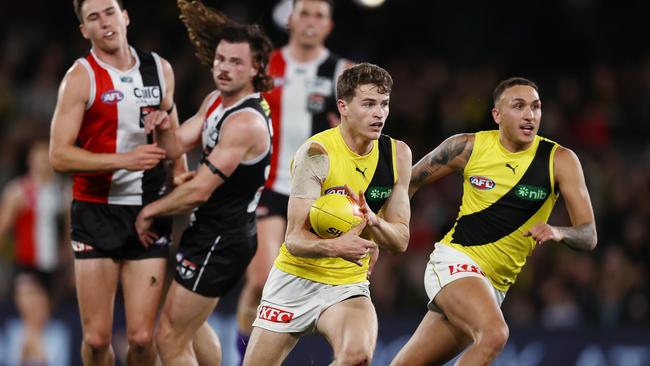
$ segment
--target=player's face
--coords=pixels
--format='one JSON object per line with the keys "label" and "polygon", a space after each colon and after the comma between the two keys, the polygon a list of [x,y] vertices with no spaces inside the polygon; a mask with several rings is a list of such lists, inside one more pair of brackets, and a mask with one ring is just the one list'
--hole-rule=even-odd
{"label": "player's face", "polygon": [[44,143],[38,143],[30,149],[28,156],[28,164],[30,171],[40,176],[54,173],[49,163],[48,145]]}
{"label": "player's face", "polygon": [[257,71],[252,62],[252,56],[249,43],[245,42],[233,43],[221,40],[218,45],[215,52],[215,56],[213,64],[213,77],[218,90],[225,95],[234,94],[248,87],[252,88],[252,78],[256,75]]}
{"label": "player's face", "polygon": [[518,151],[526,149],[530,147],[539,129],[542,112],[541,111],[541,102],[538,93],[534,88],[524,85],[516,85],[505,90],[501,96],[492,112],[495,122],[499,125],[500,135],[500,140],[505,147],[513,151]]}
{"label": "player's face", "polygon": [[80,29],[84,38],[90,40],[94,47],[96,47],[107,53],[114,53],[122,47],[127,46],[126,37],[126,29],[129,23],[128,15],[126,11],[121,9],[118,3],[114,0],[86,0],[81,7],[81,12],[83,19]]}
{"label": "player's face", "polygon": [[290,17],[288,26],[290,31],[290,37],[295,40],[303,47],[316,47],[322,45],[332,29],[333,25],[331,17],[331,9],[329,4],[325,1],[311,0],[302,0],[296,2]]}
{"label": "player's face", "polygon": [[375,140],[379,139],[389,113],[389,94],[383,94],[379,92],[376,85],[370,84],[365,84],[357,87],[354,96],[349,102],[339,99],[338,102],[339,111],[342,117],[342,123],[346,123],[354,131],[359,135],[370,140]]}

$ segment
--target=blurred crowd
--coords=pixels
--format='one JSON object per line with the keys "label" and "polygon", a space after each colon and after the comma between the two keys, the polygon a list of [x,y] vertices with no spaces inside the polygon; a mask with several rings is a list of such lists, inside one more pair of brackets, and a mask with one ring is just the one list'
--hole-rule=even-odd
{"label": "blurred crowd", "polygon": [[[342,18],[352,5],[342,3],[335,13],[337,28],[329,45],[347,58],[378,63],[391,73],[395,81],[385,133],[409,143],[416,161],[447,137],[457,133],[496,128],[490,117],[492,88],[502,79],[511,76],[524,76],[536,81],[540,88],[543,115],[540,134],[574,150],[582,162],[596,215],[599,241],[597,249],[590,253],[575,252],[559,245],[545,244],[535,251],[502,306],[510,326],[540,326],[550,329],[589,327],[650,326],[650,68],[650,49],[633,51],[630,58],[607,59],[585,58],[579,67],[558,68],[556,60],[544,69],[539,60],[527,67],[511,62],[497,63],[494,54],[474,55],[475,61],[461,64],[410,39],[396,53],[382,43],[384,38],[345,37],[351,26]],[[67,2],[45,2],[35,13],[19,4],[1,4],[0,41],[0,187],[25,171],[25,151],[34,138],[47,137],[60,80],[73,61],[87,52],[88,45],[78,32],[71,4]],[[440,239],[451,226],[458,212],[462,186],[458,175],[421,189],[412,201],[411,240],[408,251],[398,256],[382,253],[372,279],[373,300],[380,314],[415,312],[422,313],[427,300],[423,287],[423,271],[434,242]],[[155,19],[145,19],[148,7],[138,5],[131,13],[130,41],[139,48],[158,52],[170,61],[176,73],[176,102],[182,119],[195,110],[212,83],[208,69],[200,66],[185,35],[172,2],[155,11]],[[223,1],[227,14],[248,21],[262,21],[278,44],[282,44],[284,35],[260,10],[253,11],[241,3]],[[11,237],[0,239],[0,303],[9,303],[12,254]],[[70,260],[62,263],[58,302],[75,302]],[[560,202],[550,221],[554,224],[570,223]],[[541,56],[524,44],[513,48],[520,58]],[[372,34],[376,21],[357,25]],[[136,4],[127,0],[124,6],[130,11]],[[384,25],[400,26],[384,19]],[[271,5],[259,5],[270,12]],[[368,16],[382,17],[378,11]]]}

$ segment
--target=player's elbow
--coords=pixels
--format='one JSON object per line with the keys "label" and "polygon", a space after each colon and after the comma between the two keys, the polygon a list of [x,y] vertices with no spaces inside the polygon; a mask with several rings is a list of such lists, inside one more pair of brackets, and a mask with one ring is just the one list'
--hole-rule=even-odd
{"label": "player's elbow", "polygon": [[587,246],[586,250],[588,251],[592,251],[596,248],[597,244],[597,234],[594,232],[593,236],[590,239],[587,244]]}
{"label": "player's elbow", "polygon": [[66,165],[65,155],[60,149],[56,149],[52,148],[49,153],[49,158],[50,164],[53,170],[59,173],[68,173],[72,170]]}
{"label": "player's elbow", "polygon": [[204,189],[195,189],[192,194],[191,196],[191,200],[194,207],[201,205],[208,201],[212,193],[212,192],[208,191]]}
{"label": "player's elbow", "polygon": [[410,230],[408,225],[407,224],[403,224],[402,231],[400,236],[400,240],[398,242],[397,249],[395,254],[398,254],[403,253],[407,250],[410,239]]}
{"label": "player's elbow", "polygon": [[391,252],[394,254],[399,254],[403,253],[407,250],[409,238],[407,237],[405,240],[398,242],[393,251]]}

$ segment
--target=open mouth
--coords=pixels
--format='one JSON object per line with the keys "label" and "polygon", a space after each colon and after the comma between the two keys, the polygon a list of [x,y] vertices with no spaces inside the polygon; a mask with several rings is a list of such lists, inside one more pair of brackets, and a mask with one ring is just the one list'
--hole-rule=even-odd
{"label": "open mouth", "polygon": [[381,130],[383,127],[384,123],[380,122],[375,122],[370,125],[370,127],[377,130]]}
{"label": "open mouth", "polygon": [[534,126],[532,125],[523,125],[525,126],[520,126],[520,128],[525,135],[530,135],[534,133]]}

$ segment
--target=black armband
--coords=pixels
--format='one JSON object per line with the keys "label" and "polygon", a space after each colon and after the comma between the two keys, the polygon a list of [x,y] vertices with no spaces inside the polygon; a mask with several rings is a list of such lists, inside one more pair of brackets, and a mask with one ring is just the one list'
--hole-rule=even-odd
{"label": "black armband", "polygon": [[210,171],[214,174],[220,176],[225,182],[229,177],[227,176],[207,159],[207,157],[204,157],[201,161],[201,163],[207,166]]}

